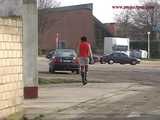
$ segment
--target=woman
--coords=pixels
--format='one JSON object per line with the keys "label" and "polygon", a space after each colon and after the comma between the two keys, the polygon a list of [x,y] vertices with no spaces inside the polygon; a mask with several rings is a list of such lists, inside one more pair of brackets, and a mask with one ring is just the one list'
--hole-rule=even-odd
{"label": "woman", "polygon": [[81,36],[81,42],[79,48],[79,55],[80,59],[81,73],[82,81],[83,85],[87,84],[87,75],[88,71],[89,57],[93,58],[92,57],[92,52],[90,43],[87,41],[87,37],[83,36],[82,38]]}

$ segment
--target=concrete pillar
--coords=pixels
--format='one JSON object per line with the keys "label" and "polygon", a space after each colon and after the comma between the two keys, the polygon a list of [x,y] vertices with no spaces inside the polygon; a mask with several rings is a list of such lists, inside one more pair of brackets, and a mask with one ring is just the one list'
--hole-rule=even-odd
{"label": "concrete pillar", "polygon": [[38,76],[37,65],[38,47],[38,13],[36,0],[23,0],[23,52],[24,62],[23,60],[24,66],[24,98],[37,98],[38,96]]}

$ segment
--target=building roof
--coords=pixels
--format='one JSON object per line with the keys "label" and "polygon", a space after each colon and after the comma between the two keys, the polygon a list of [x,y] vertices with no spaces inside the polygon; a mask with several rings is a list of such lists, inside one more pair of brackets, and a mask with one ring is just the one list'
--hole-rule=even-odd
{"label": "building roof", "polygon": [[43,11],[46,12],[44,11],[50,12],[54,12],[52,11],[56,12],[54,11],[59,12],[69,11],[78,10],[84,9],[91,10],[92,12],[93,8],[93,4],[91,3],[87,4],[85,4],[70,6],[61,7],[53,8],[48,8],[39,10],[39,11]]}
{"label": "building roof", "polygon": [[94,19],[94,22],[98,24],[99,26],[99,28],[100,26],[102,30],[103,29],[106,33],[107,36],[113,37],[113,36],[108,30],[106,26],[94,16],[93,15]]}
{"label": "building roof", "polygon": [[[40,8],[39,13],[46,14],[54,12],[67,12],[79,10],[85,10],[83,9],[92,11],[93,9],[93,4],[91,3],[87,4],[83,4],[70,6],[61,7],[53,8],[41,9]],[[92,14],[94,22],[97,24],[98,24],[98,26],[102,29],[104,30],[102,31],[105,31],[107,36],[113,36],[107,29],[107,27],[99,20],[93,15]]]}

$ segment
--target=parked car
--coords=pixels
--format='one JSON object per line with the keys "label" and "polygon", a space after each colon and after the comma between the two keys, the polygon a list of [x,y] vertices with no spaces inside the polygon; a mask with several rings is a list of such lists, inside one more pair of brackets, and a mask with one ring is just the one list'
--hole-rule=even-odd
{"label": "parked car", "polygon": [[130,57],[124,53],[123,53],[117,52],[119,53],[113,53],[109,55],[105,55],[100,58],[100,63],[102,64],[106,63],[110,64],[117,63],[124,64],[128,64],[135,65],[140,63],[140,60],[136,58],[132,57]]}
{"label": "parked car", "polygon": [[80,71],[80,65],[79,60],[75,51],[76,50],[70,49],[57,49],[56,48],[55,53],[51,60],[50,59],[49,68],[49,72],[54,73],[56,71],[69,71],[76,72],[78,75]]}
{"label": "parked car", "polygon": [[100,58],[98,55],[93,55],[93,57],[94,63],[95,63],[99,62]]}
{"label": "parked car", "polygon": [[54,55],[55,53],[55,49],[51,49],[53,50],[50,50],[46,56],[47,59],[51,59]]}
{"label": "parked car", "polygon": [[92,60],[90,59],[92,58],[88,58],[91,60],[89,60],[89,64],[94,64],[100,61],[100,57],[97,55],[93,55]]}

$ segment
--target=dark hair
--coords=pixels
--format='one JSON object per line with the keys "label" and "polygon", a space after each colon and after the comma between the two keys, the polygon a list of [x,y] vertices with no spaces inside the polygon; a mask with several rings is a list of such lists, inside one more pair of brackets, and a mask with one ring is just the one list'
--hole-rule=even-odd
{"label": "dark hair", "polygon": [[81,42],[86,42],[87,41],[87,37],[86,36],[82,36],[81,38]]}

